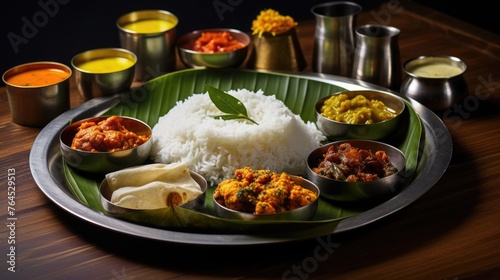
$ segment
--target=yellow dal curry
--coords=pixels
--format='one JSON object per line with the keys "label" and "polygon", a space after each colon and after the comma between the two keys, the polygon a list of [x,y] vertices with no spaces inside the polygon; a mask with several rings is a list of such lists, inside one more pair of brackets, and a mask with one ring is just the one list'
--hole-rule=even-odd
{"label": "yellow dal curry", "polygon": [[351,99],[345,94],[339,94],[337,95],[333,95],[324,102],[320,112],[323,116],[332,120],[352,124],[369,124],[384,121],[395,117],[396,115],[394,111],[389,108],[381,101],[373,99],[371,101],[362,95],[358,95]]}

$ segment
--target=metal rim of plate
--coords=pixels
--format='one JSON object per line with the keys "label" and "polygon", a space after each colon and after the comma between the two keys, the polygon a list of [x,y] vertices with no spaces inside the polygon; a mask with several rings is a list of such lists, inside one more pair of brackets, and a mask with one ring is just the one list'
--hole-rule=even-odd
{"label": "metal rim of plate", "polygon": [[[99,97],[86,102],[60,115],[42,129],[35,140],[30,153],[29,163],[33,178],[41,191],[54,203],[71,214],[94,225],[120,233],[137,237],[180,244],[224,246],[235,246],[284,243],[314,238],[310,236],[270,236],[266,237],[242,234],[228,234],[222,235],[193,233],[154,228],[132,223],[109,216],[103,215],[97,211],[86,206],[77,201],[65,186],[65,182],[59,145],[58,135],[70,120],[90,117],[98,115],[120,101],[120,94],[109,97]],[[353,230],[371,224],[404,208],[415,201],[430,189],[441,177],[447,169],[452,156],[453,146],[451,135],[441,119],[430,110],[416,101],[410,100],[411,104],[420,117],[424,128],[425,138],[423,156],[419,161],[417,176],[407,188],[392,198],[373,208],[358,215],[342,220],[331,234],[338,234]],[[320,74],[303,74],[275,72],[341,86],[350,90],[361,89],[374,89],[394,93],[387,89],[360,81],[342,77]]]}

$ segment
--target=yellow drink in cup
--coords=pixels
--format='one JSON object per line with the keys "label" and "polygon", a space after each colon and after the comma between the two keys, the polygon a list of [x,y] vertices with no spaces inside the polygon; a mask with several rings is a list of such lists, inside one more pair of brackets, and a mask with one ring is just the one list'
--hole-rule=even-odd
{"label": "yellow drink in cup", "polygon": [[147,19],[145,20],[141,20],[136,22],[132,22],[124,25],[123,28],[134,32],[145,34],[163,32],[175,27],[175,24],[169,21],[160,19]]}
{"label": "yellow drink in cup", "polygon": [[82,101],[87,101],[93,98],[100,97],[109,96],[114,94],[128,91],[133,81],[137,59],[135,54],[125,49],[117,48],[103,48],[101,49],[95,49],[80,53],[73,57],[72,61],[72,65],[74,69],[76,83],[80,92]]}
{"label": "yellow drink in cup", "polygon": [[109,73],[124,70],[134,65],[135,62],[129,59],[122,57],[110,57],[106,58],[101,58],[88,61],[83,63],[79,65],[79,68],[85,71],[96,73]]}
{"label": "yellow drink in cup", "polygon": [[173,14],[167,11],[157,10],[142,10],[128,13],[118,18],[117,23],[121,47],[130,51],[136,54],[137,58],[134,80],[143,82],[153,78],[175,70],[176,66],[175,42],[176,40],[176,27],[178,23],[178,18]]}

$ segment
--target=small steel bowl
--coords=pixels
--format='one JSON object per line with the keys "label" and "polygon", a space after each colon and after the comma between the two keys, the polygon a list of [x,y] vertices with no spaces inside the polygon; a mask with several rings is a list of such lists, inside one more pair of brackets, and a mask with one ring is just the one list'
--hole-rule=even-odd
{"label": "small steel bowl", "polygon": [[467,69],[467,65],[460,59],[455,57],[442,55],[444,56],[420,56],[409,60],[403,64],[403,69],[407,76],[401,87],[401,94],[417,101],[423,105],[436,112],[441,112],[463,101],[468,96],[468,85],[463,75]]}
{"label": "small steel bowl", "polygon": [[[118,214],[118,215],[136,211],[146,211],[148,210],[137,209],[133,209],[125,207],[119,206],[111,202],[111,198],[114,190],[111,189],[106,179],[101,182],[100,189],[99,187],[101,204],[106,211],[111,214]],[[204,206],[205,202],[206,193],[208,185],[206,179],[199,174],[193,171],[189,171],[191,176],[199,185],[202,192],[199,196],[192,200],[179,206],[187,209],[196,210],[200,209]]]}
{"label": "small steel bowl", "polygon": [[[307,158],[307,171],[306,169],[307,178],[318,186],[321,191],[322,197],[332,200],[344,202],[375,201],[386,199],[396,194],[400,189],[406,179],[405,175],[406,159],[404,154],[398,149],[392,146],[378,141],[352,139],[354,140],[345,140],[333,142],[322,146],[312,151]],[[316,173],[312,170],[324,159],[324,155],[332,145],[338,146],[343,143],[350,143],[352,147],[371,151],[374,153],[381,150],[385,151],[392,163],[399,170],[395,174],[369,182],[348,182],[327,178]]]}
{"label": "small steel bowl", "polygon": [[365,90],[359,90],[357,91],[350,91],[335,93],[338,94],[346,94],[351,99],[358,95],[362,95],[371,100],[375,99],[381,101],[389,108],[393,110],[396,115],[394,118],[380,122],[369,124],[350,124],[333,120],[325,117],[321,113],[321,109],[325,101],[333,95],[327,96],[319,100],[315,105],[316,115],[316,123],[319,129],[325,136],[331,140],[352,139],[380,140],[394,133],[397,129],[400,122],[401,116],[405,108],[405,104],[401,98],[391,94],[377,91]]}
{"label": "small steel bowl", "polygon": [[215,198],[212,198],[215,212],[217,216],[228,219],[245,220],[267,220],[311,220],[316,213],[318,207],[318,203],[320,194],[320,189],[312,182],[302,177],[298,176],[289,175],[294,182],[299,185],[303,187],[313,191],[317,196],[316,200],[310,204],[293,210],[274,214],[255,214],[238,211],[223,206],[216,201]]}
{"label": "small steel bowl", "polygon": [[[249,35],[241,31],[234,29],[219,28],[217,29],[207,29],[194,31],[181,36],[177,41],[177,49],[179,57],[185,66],[191,68],[237,68],[244,62],[247,56],[249,44],[251,43],[251,39]],[[228,32],[237,40],[244,44],[244,47],[233,51],[216,53],[205,53],[192,50],[192,47],[195,41],[200,37],[203,32]]]}
{"label": "small steel bowl", "polygon": [[[70,109],[70,78],[72,74],[72,69],[61,63],[45,61],[34,62],[18,65],[8,70],[3,74],[2,79],[5,84],[8,100],[13,122],[20,125],[36,127],[43,127],[59,115]],[[49,71],[61,74],[61,81],[44,84],[38,82],[47,80],[41,79],[37,82],[36,79],[40,72],[38,71]],[[33,77],[33,81],[20,83],[18,78],[24,76]]]}
{"label": "small steel bowl", "polygon": [[123,126],[138,135],[149,135],[150,139],[138,147],[114,152],[90,152],[71,148],[71,144],[81,124],[89,121],[97,123],[109,117],[110,116],[100,116],[85,119],[72,123],[62,130],[60,134],[60,148],[63,158],[68,165],[79,170],[92,173],[100,173],[104,174],[125,168],[142,164],[149,159],[152,145],[152,130],[147,124],[137,119],[128,117],[119,117]]}
{"label": "small steel bowl", "polygon": [[[121,16],[117,19],[116,24],[118,31],[120,46],[133,52],[137,57],[137,62],[134,79],[139,82],[144,82],[156,77],[176,70],[176,62],[175,43],[179,18],[171,12],[163,10],[147,9],[145,10],[138,10],[132,11]],[[139,26],[129,26],[141,22],[148,21],[157,20],[164,21],[165,26],[161,26],[159,22],[156,30],[144,30]]]}
{"label": "small steel bowl", "polygon": [[[97,97],[107,96],[128,91],[132,84],[135,72],[135,66],[137,62],[137,58],[135,54],[128,50],[117,48],[105,48],[103,49],[96,49],[83,52],[73,57],[71,62],[75,75],[75,79],[83,102]],[[84,67],[84,63],[104,59],[111,59],[123,59],[129,61],[129,65],[125,66],[119,65],[116,70],[110,70],[94,71]]]}

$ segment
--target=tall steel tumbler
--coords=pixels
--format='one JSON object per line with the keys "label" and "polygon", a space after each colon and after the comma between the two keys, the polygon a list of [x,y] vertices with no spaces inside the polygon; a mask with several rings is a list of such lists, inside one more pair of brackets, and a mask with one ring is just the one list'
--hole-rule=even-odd
{"label": "tall steel tumbler", "polygon": [[319,4],[311,8],[311,12],[315,15],[316,23],[312,65],[313,71],[321,73],[345,76],[350,77],[352,69],[355,47],[354,32],[353,25],[355,24],[357,15],[362,10],[361,6],[355,3],[346,1],[337,1]]}
{"label": "tall steel tumbler", "polygon": [[[167,11],[159,10],[142,10],[130,12],[118,18],[117,25],[119,32],[120,45],[123,48],[133,52],[137,57],[134,80],[143,82],[169,72],[175,71],[176,63],[175,44],[178,19],[175,15]],[[168,29],[156,32],[141,32],[124,28],[127,24],[148,20],[163,20],[171,23],[173,27]]]}
{"label": "tall steel tumbler", "polygon": [[400,30],[394,27],[381,25],[364,25],[356,28],[356,47],[353,70],[352,71],[352,78],[382,86],[394,90],[399,91],[401,84],[402,74],[399,45],[398,41]]}

